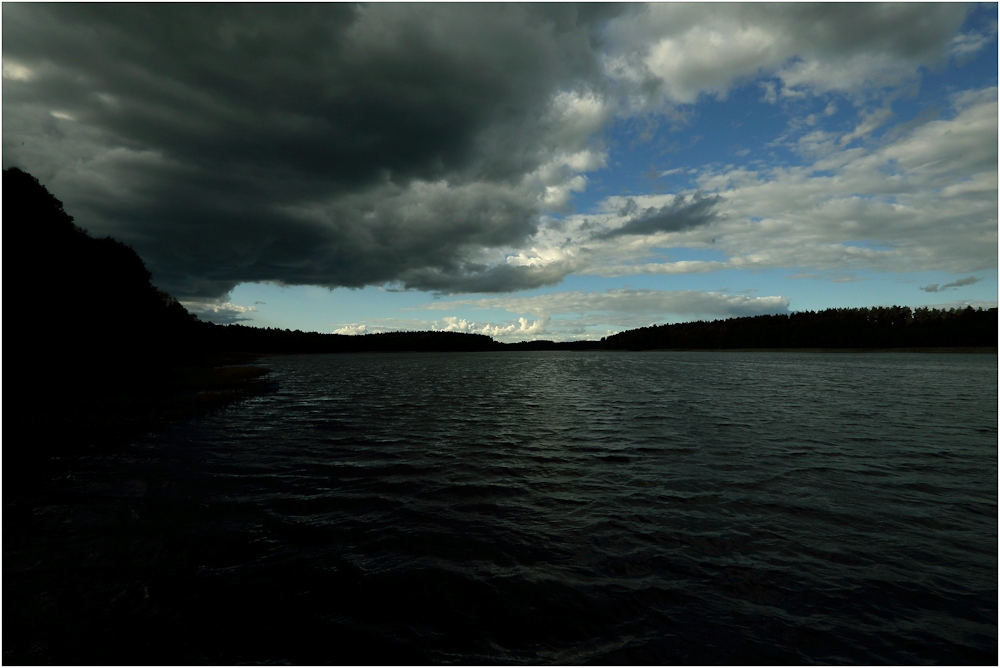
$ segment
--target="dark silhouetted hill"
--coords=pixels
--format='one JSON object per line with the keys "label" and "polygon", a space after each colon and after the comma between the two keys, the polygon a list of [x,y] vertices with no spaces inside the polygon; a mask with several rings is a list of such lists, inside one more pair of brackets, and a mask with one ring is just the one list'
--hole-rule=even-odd
{"label": "dark silhouetted hill", "polygon": [[197,322],[177,301],[152,285],[150,273],[133,249],[111,238],[94,238],[75,224],[60,202],[32,176],[12,167],[3,172],[3,223],[6,327],[4,332],[6,352],[21,355],[45,352],[45,357],[60,364],[71,363],[74,367],[103,366],[123,358],[151,361],[170,359],[186,352]]}
{"label": "dark silhouetted hill", "polygon": [[133,249],[111,238],[94,238],[75,224],[63,205],[32,176],[17,168],[3,170],[4,312],[4,407],[8,437],[3,455],[8,472],[18,472],[17,464],[35,462],[50,454],[131,436],[197,408],[209,408],[241,394],[265,370],[255,367],[216,369],[222,358],[210,359],[200,345],[202,325],[173,298],[154,287],[148,270]]}
{"label": "dark silhouetted hill", "polygon": [[439,331],[375,333],[355,336],[273,328],[257,328],[234,324],[222,326],[206,324],[200,331],[201,343],[206,349],[217,351],[236,351],[263,354],[390,352],[479,352],[497,349],[497,344],[489,337],[484,335]]}

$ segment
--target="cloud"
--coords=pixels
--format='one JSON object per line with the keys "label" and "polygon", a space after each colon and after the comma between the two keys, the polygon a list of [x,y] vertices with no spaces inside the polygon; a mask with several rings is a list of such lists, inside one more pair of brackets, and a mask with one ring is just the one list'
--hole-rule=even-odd
{"label": "cloud", "polygon": [[926,286],[920,287],[920,290],[927,292],[934,293],[974,284],[980,281],[980,278],[974,276],[970,276],[959,280],[939,286],[937,283]]}
{"label": "cloud", "polygon": [[549,318],[541,318],[532,322],[523,317],[512,321],[502,322],[478,322],[455,316],[445,316],[437,320],[401,319],[391,318],[373,319],[365,323],[353,323],[334,329],[333,333],[347,335],[356,335],[400,331],[442,331],[483,334],[501,341],[515,341],[544,338]]}
{"label": "cloud", "polygon": [[185,299],[219,299],[240,282],[263,280],[334,287],[392,283],[442,291],[516,289],[558,281],[551,272],[483,265],[489,250],[523,245],[536,230],[540,215],[566,206],[572,194],[587,188],[584,173],[605,164],[597,134],[613,112],[595,48],[600,26],[623,7],[555,5],[375,5],[24,5],[4,7],[4,165],[17,164],[39,177],[92,233],[113,235],[134,246],[150,266],[157,284]]}
{"label": "cloud", "polygon": [[202,320],[219,324],[230,324],[253,319],[245,314],[257,311],[256,306],[244,306],[229,302],[193,301],[186,301],[181,304],[190,312]]}
{"label": "cloud", "polygon": [[14,61],[4,58],[2,64],[2,75],[3,79],[7,79],[13,81],[29,81],[34,78],[34,72],[30,69]]}
{"label": "cloud", "polygon": [[361,335],[367,333],[367,325],[363,324],[349,324],[333,330],[333,334],[350,335]]}
{"label": "cloud", "polygon": [[725,316],[750,315],[786,311],[789,304],[787,299],[780,297],[761,297],[689,290],[616,289],[597,293],[561,292],[529,297],[506,297],[436,301],[420,307],[431,310],[447,310],[459,305],[480,308],[502,309],[515,313],[527,313],[540,317],[569,313],[582,314],[594,312],[609,312],[639,314],[646,316],[688,314]]}
{"label": "cloud", "polygon": [[[678,196],[670,204],[659,207],[649,207],[631,217],[621,226],[597,235],[600,239],[624,235],[648,235],[663,232],[676,232],[709,224],[716,219],[715,207],[721,200],[720,196],[704,196],[697,194],[688,197]],[[629,200],[632,209],[636,208],[633,200]]]}
{"label": "cloud", "polygon": [[[849,280],[859,271],[910,272],[915,267],[961,273],[994,268],[997,260],[997,88],[955,92],[941,118],[927,116],[862,147],[842,144],[837,133],[823,133],[822,149],[810,150],[806,161],[797,165],[722,167],[710,165],[694,171],[694,188],[680,193],[610,196],[597,203],[593,212],[566,216],[556,225],[542,225],[532,238],[530,247],[507,255],[507,261],[531,262],[532,271],[570,272],[611,277],[644,274],[679,275],[735,270],[793,269],[800,275],[822,275],[828,280]],[[676,248],[688,257],[673,257]]]}
{"label": "cloud", "polygon": [[602,292],[560,292],[530,297],[502,297],[438,300],[406,310],[415,311],[460,311],[469,309],[503,311],[514,317],[477,319],[449,314],[433,320],[379,318],[343,325],[332,331],[341,334],[356,334],[409,330],[453,331],[488,335],[500,341],[596,339],[615,332],[657,323],[683,321],[701,318],[710,319],[788,312],[789,300],[779,296],[753,297],[747,291],[737,294],[684,290],[671,291],[622,289]]}
{"label": "cloud", "polygon": [[332,333],[347,335],[357,335],[390,332],[407,331],[423,331],[441,329],[444,325],[443,320],[436,323],[421,319],[385,318],[371,318],[362,323],[353,323],[341,324],[333,329]]}
{"label": "cloud", "polygon": [[[779,296],[754,297],[747,294],[733,294],[688,290],[651,290],[619,289],[593,293],[577,292],[560,292],[529,297],[499,297],[434,301],[418,308],[426,310],[452,310],[467,308],[505,311],[521,317],[502,326],[491,325],[463,330],[489,334],[502,340],[525,338],[546,338],[559,340],[599,338],[610,333],[657,323],[697,319],[711,319],[788,312],[789,300]],[[461,326],[464,320],[446,317],[445,321]]]}
{"label": "cloud", "polygon": [[518,319],[516,323],[499,324],[489,323],[478,323],[452,316],[443,317],[444,327],[439,327],[436,322],[432,329],[437,330],[482,334],[493,337],[498,340],[510,340],[537,339],[546,332],[546,327],[550,318],[544,317],[532,322],[523,317]]}
{"label": "cloud", "polygon": [[508,263],[488,267],[474,264],[442,270],[435,268],[427,268],[417,269],[402,275],[402,281],[406,287],[445,293],[485,293],[512,292],[556,284],[574,270],[574,264],[567,262],[554,262],[542,265],[520,265]]}
{"label": "cloud", "polygon": [[[718,216],[711,226],[689,228],[676,240],[637,239],[624,246],[622,236],[599,248],[589,241],[586,266],[580,272],[611,276],[645,273],[677,274],[732,269],[796,268],[817,271],[912,271],[914,267],[962,273],[994,268],[997,261],[997,88],[956,92],[945,118],[927,120],[873,147],[844,147],[831,139],[829,147],[801,165],[752,168],[703,168],[695,180],[700,192],[721,197],[713,210]],[[669,261],[669,249],[676,247],[708,251],[722,258]],[[636,207],[662,206],[665,195],[633,196]],[[607,198],[606,209],[621,208],[621,198]]]}
{"label": "cloud", "polygon": [[851,132],[842,136],[839,140],[839,144],[846,145],[855,139],[865,137],[882,125],[893,115],[891,108],[883,107],[883,108],[863,113],[862,118],[862,122]]}
{"label": "cloud", "polygon": [[957,58],[967,58],[975,54],[983,48],[996,37],[997,31],[996,19],[991,23],[990,30],[980,31],[973,30],[956,35],[952,40],[949,46],[949,54]]}
{"label": "cloud", "polygon": [[977,48],[974,36],[959,44],[952,41],[969,8],[957,5],[869,4],[716,4],[652,3],[612,20],[607,29],[609,45],[604,62],[609,76],[633,92],[638,106],[649,106],[661,99],[673,104],[693,104],[702,93],[724,97],[731,88],[757,75],[775,76],[783,84],[780,92],[773,83],[765,84],[765,99],[773,103],[780,97],[834,91],[858,95],[917,76],[918,66],[935,63],[950,49]]}
{"label": "cloud", "polygon": [[[13,3],[3,7],[3,160],[36,174],[92,233],[113,235],[138,249],[160,286],[187,302],[219,304],[239,282],[355,287],[377,285],[450,294],[509,292],[555,285],[573,272],[603,275],[668,274],[782,267],[813,270],[933,268],[964,273],[996,265],[996,88],[956,93],[945,116],[872,139],[892,115],[882,89],[914,79],[920,67],[979,49],[985,32],[956,37],[968,8],[955,5],[478,5],[338,4],[110,5]],[[709,93],[722,98],[735,86],[760,76],[768,102],[833,91],[852,96],[862,113],[854,127],[825,128],[818,112],[804,121],[791,147],[808,161],[802,165],[685,168],[695,186],[681,192],[604,198],[588,213],[573,213],[572,199],[592,186],[589,173],[613,164],[602,132],[613,119],[655,108],[681,123],[687,112],[676,108]],[[674,247],[708,254],[703,259],[671,258]]]}

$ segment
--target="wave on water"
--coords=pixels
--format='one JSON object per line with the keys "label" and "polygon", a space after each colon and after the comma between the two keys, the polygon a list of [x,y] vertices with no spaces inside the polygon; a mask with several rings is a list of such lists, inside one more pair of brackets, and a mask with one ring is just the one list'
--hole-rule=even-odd
{"label": "wave on water", "polygon": [[267,360],[281,390],[123,448],[87,454],[68,462],[35,494],[4,501],[5,663],[617,663],[897,663],[995,664],[997,653],[997,359],[996,355],[881,354],[506,352],[502,353],[291,356]]}

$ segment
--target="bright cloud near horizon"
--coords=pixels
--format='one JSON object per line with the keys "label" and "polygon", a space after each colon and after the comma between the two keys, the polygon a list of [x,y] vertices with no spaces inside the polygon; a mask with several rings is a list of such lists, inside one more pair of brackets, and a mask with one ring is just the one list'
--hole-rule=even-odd
{"label": "bright cloud near horizon", "polygon": [[428,329],[485,333],[500,340],[585,339],[656,323],[856,306],[993,306],[997,305],[998,209],[997,4],[556,4],[222,4],[3,4],[3,167],[17,166],[39,178],[84,229],[129,243],[141,254],[157,284],[205,320],[349,334]]}

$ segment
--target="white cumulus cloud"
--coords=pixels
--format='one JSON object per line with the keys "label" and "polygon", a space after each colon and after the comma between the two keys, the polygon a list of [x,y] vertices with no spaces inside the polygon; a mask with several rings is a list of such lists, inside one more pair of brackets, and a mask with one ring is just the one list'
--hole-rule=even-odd
{"label": "white cumulus cloud", "polygon": [[333,330],[333,334],[350,335],[361,335],[367,333],[368,327],[364,324],[348,324]]}
{"label": "white cumulus cloud", "polygon": [[917,75],[918,67],[936,62],[948,52],[970,52],[980,48],[980,38],[971,34],[958,41],[952,41],[968,9],[955,5],[871,4],[805,4],[651,3],[614,19],[607,28],[609,47],[604,57],[607,74],[646,99],[645,105],[654,104],[658,97],[675,104],[693,104],[702,93],[723,96],[735,85],[760,75],[776,77],[783,84],[780,91],[771,84],[765,88],[765,99],[775,102],[779,94],[789,96],[835,91],[856,95],[887,86],[896,85]]}

